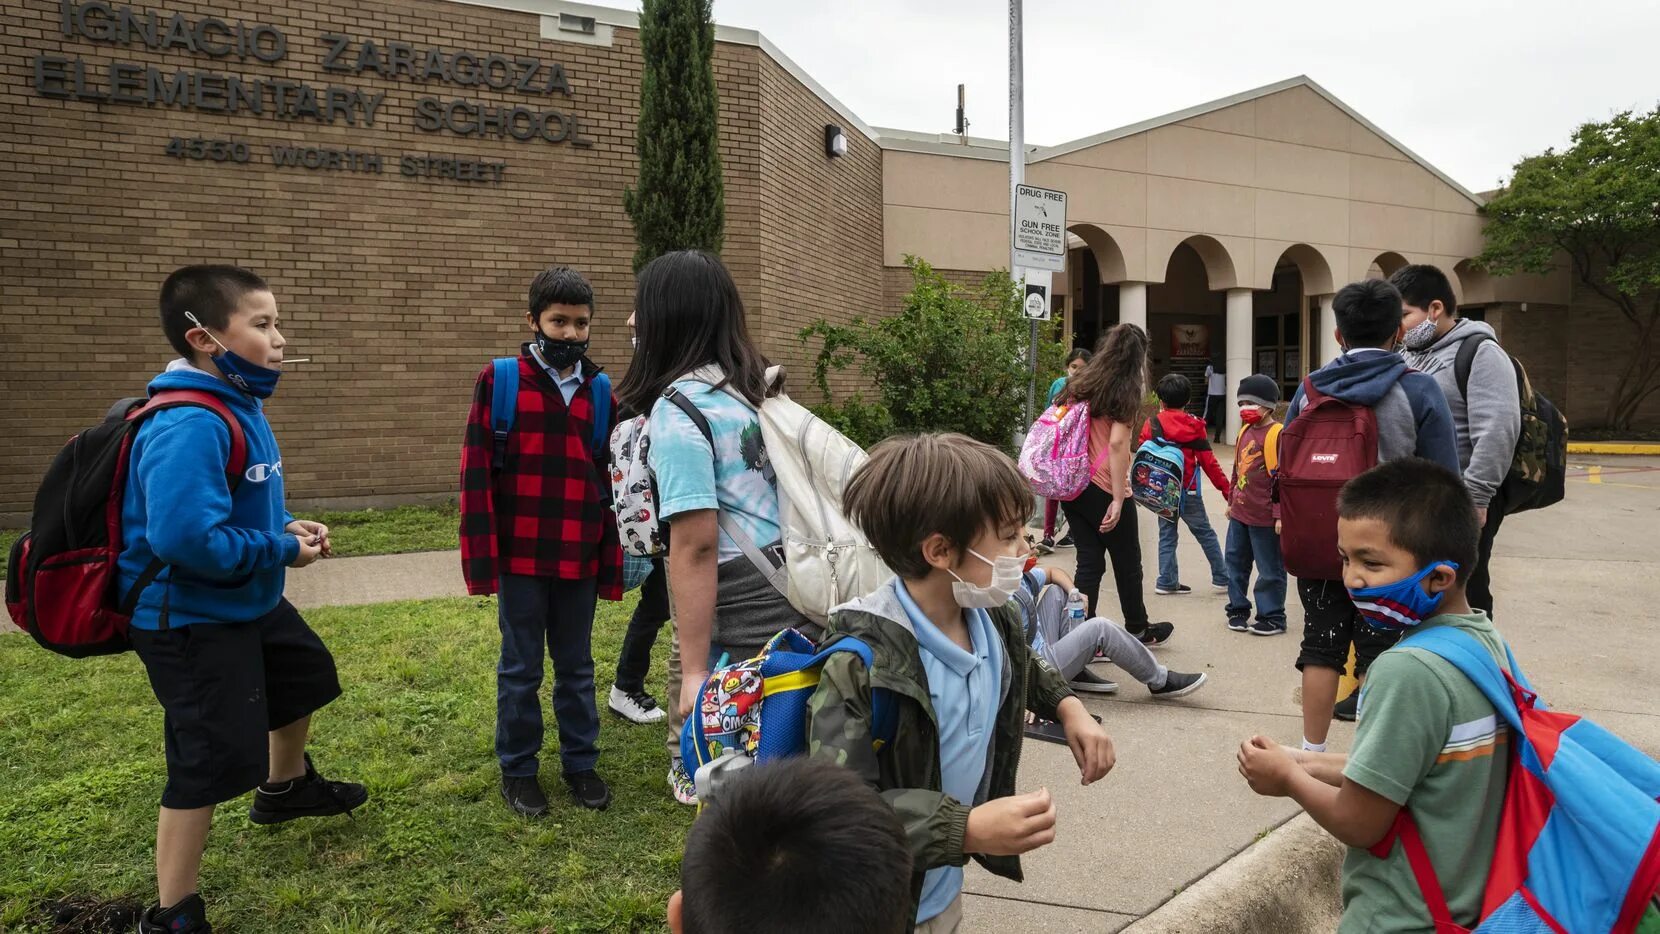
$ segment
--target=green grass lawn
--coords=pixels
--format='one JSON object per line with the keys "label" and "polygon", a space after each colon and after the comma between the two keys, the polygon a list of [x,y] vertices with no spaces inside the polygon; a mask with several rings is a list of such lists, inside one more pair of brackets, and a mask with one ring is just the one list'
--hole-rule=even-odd
{"label": "green grass lawn", "polygon": [[334,555],[341,557],[458,549],[459,510],[454,501],[436,506],[411,505],[385,509],[297,513],[298,517],[318,521],[328,526]]}
{"label": "green grass lawn", "polygon": [[[379,932],[472,931],[662,931],[665,901],[676,886],[683,838],[694,814],[667,796],[662,728],[633,726],[605,712],[604,698],[631,604],[601,604],[594,637],[602,724],[600,769],[616,793],[611,809],[600,814],[576,807],[560,784],[551,709],[542,772],[554,809],[540,822],[515,818],[502,805],[492,749],[497,635],[493,600],[467,598],[315,610],[306,615],[335,653],[346,694],[317,715],[312,750],[324,774],[366,782],[371,798],[355,817],[305,819],[268,829],[247,821],[248,796],[223,806],[216,814],[201,881],[214,925],[229,931]],[[163,782],[162,717],[135,655],[75,661],[48,654],[22,636],[0,638],[0,931],[45,932],[41,904],[68,896],[153,898],[153,841],[157,803]]]}
{"label": "green grass lawn", "polygon": [[[449,550],[458,549],[459,510],[454,501],[435,506],[413,505],[384,509],[369,509],[349,511],[311,511],[298,514],[300,518],[314,519],[329,526],[334,556],[341,557]],[[23,530],[0,528],[0,577],[6,576],[11,545]]]}

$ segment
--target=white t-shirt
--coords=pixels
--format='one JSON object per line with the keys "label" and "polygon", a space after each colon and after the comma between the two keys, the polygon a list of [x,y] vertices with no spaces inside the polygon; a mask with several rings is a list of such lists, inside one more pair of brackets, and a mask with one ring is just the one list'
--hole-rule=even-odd
{"label": "white t-shirt", "polygon": [[1216,370],[1213,366],[1207,366],[1205,373],[1207,381],[1207,394],[1213,396],[1226,395],[1225,374]]}

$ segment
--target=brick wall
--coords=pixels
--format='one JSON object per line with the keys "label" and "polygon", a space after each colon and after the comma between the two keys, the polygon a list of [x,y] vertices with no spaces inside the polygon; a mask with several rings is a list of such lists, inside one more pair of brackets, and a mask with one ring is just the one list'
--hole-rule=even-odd
{"label": "brick wall", "polygon": [[[246,0],[133,3],[132,9],[185,16],[271,24],[287,35],[287,55],[275,63],[65,37],[54,0],[20,0],[0,10],[0,145],[8,197],[0,198],[0,438],[0,522],[16,523],[26,511],[41,470],[69,433],[96,420],[116,397],[136,394],[172,355],[155,322],[156,293],[167,272],[188,262],[236,262],[259,270],[274,286],[292,356],[313,359],[290,369],[268,411],[283,446],[288,489],[296,502],[388,502],[453,495],[461,428],[474,376],[488,357],[513,352],[524,331],[525,287],[539,268],[561,261],[587,272],[597,293],[592,355],[616,376],[626,367],[633,241],[621,194],[634,178],[640,60],[635,32],[618,27],[612,48],[541,40],[539,16],[435,0],[330,0],[301,4]],[[800,305],[824,313],[866,306],[880,295],[880,155],[856,130],[849,158],[827,162],[820,141],[828,110],[758,48],[722,43],[715,53],[728,207],[725,252],[767,353],[798,366]],[[82,58],[106,85],[110,62],[233,74],[387,93],[372,126],[41,97],[35,93],[34,57]],[[571,96],[323,70],[329,31],[355,38],[345,59],[353,62],[362,39],[559,62],[567,72]],[[423,132],[412,123],[416,100],[428,96],[574,113],[593,146]],[[276,167],[268,147],[291,144],[374,151],[386,157],[384,174]],[[507,162],[501,185],[405,177],[397,169],[404,152]],[[244,141],[253,156],[246,165],[177,159],[164,152],[174,136]],[[806,198],[792,215],[791,194]]]}
{"label": "brick wall", "polygon": [[[1636,331],[1615,305],[1587,288],[1576,284],[1570,306],[1529,303],[1526,312],[1513,302],[1489,307],[1486,319],[1493,324],[1507,350],[1522,360],[1536,386],[1558,405],[1574,428],[1601,428],[1605,423],[1607,402],[1625,366],[1630,362]],[[1644,402],[1632,424],[1633,429],[1660,429],[1660,393]]]}
{"label": "brick wall", "polygon": [[1548,397],[1567,414],[1570,401],[1570,387],[1567,372],[1567,306],[1530,303],[1524,312],[1517,303],[1505,303],[1487,307],[1485,320],[1493,327],[1505,349],[1522,362],[1534,387]]}

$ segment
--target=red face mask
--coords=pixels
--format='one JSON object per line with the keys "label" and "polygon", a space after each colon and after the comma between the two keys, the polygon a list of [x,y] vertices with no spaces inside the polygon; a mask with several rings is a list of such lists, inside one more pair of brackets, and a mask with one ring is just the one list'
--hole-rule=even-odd
{"label": "red face mask", "polygon": [[1259,408],[1251,407],[1250,408],[1240,408],[1240,417],[1242,422],[1248,425],[1253,425],[1262,421],[1267,412]]}

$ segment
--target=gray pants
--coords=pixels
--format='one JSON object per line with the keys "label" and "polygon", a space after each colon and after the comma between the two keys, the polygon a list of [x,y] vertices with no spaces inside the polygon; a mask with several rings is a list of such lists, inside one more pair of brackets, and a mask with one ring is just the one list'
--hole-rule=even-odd
{"label": "gray pants", "polygon": [[1098,649],[1107,655],[1113,663],[1138,681],[1150,687],[1162,687],[1169,669],[1156,661],[1149,649],[1117,623],[1098,616],[1075,623],[1067,619],[1064,612],[1065,593],[1051,584],[1044,588],[1037,601],[1035,616],[1044,642],[1043,655],[1068,680],[1075,678],[1093,659]]}

